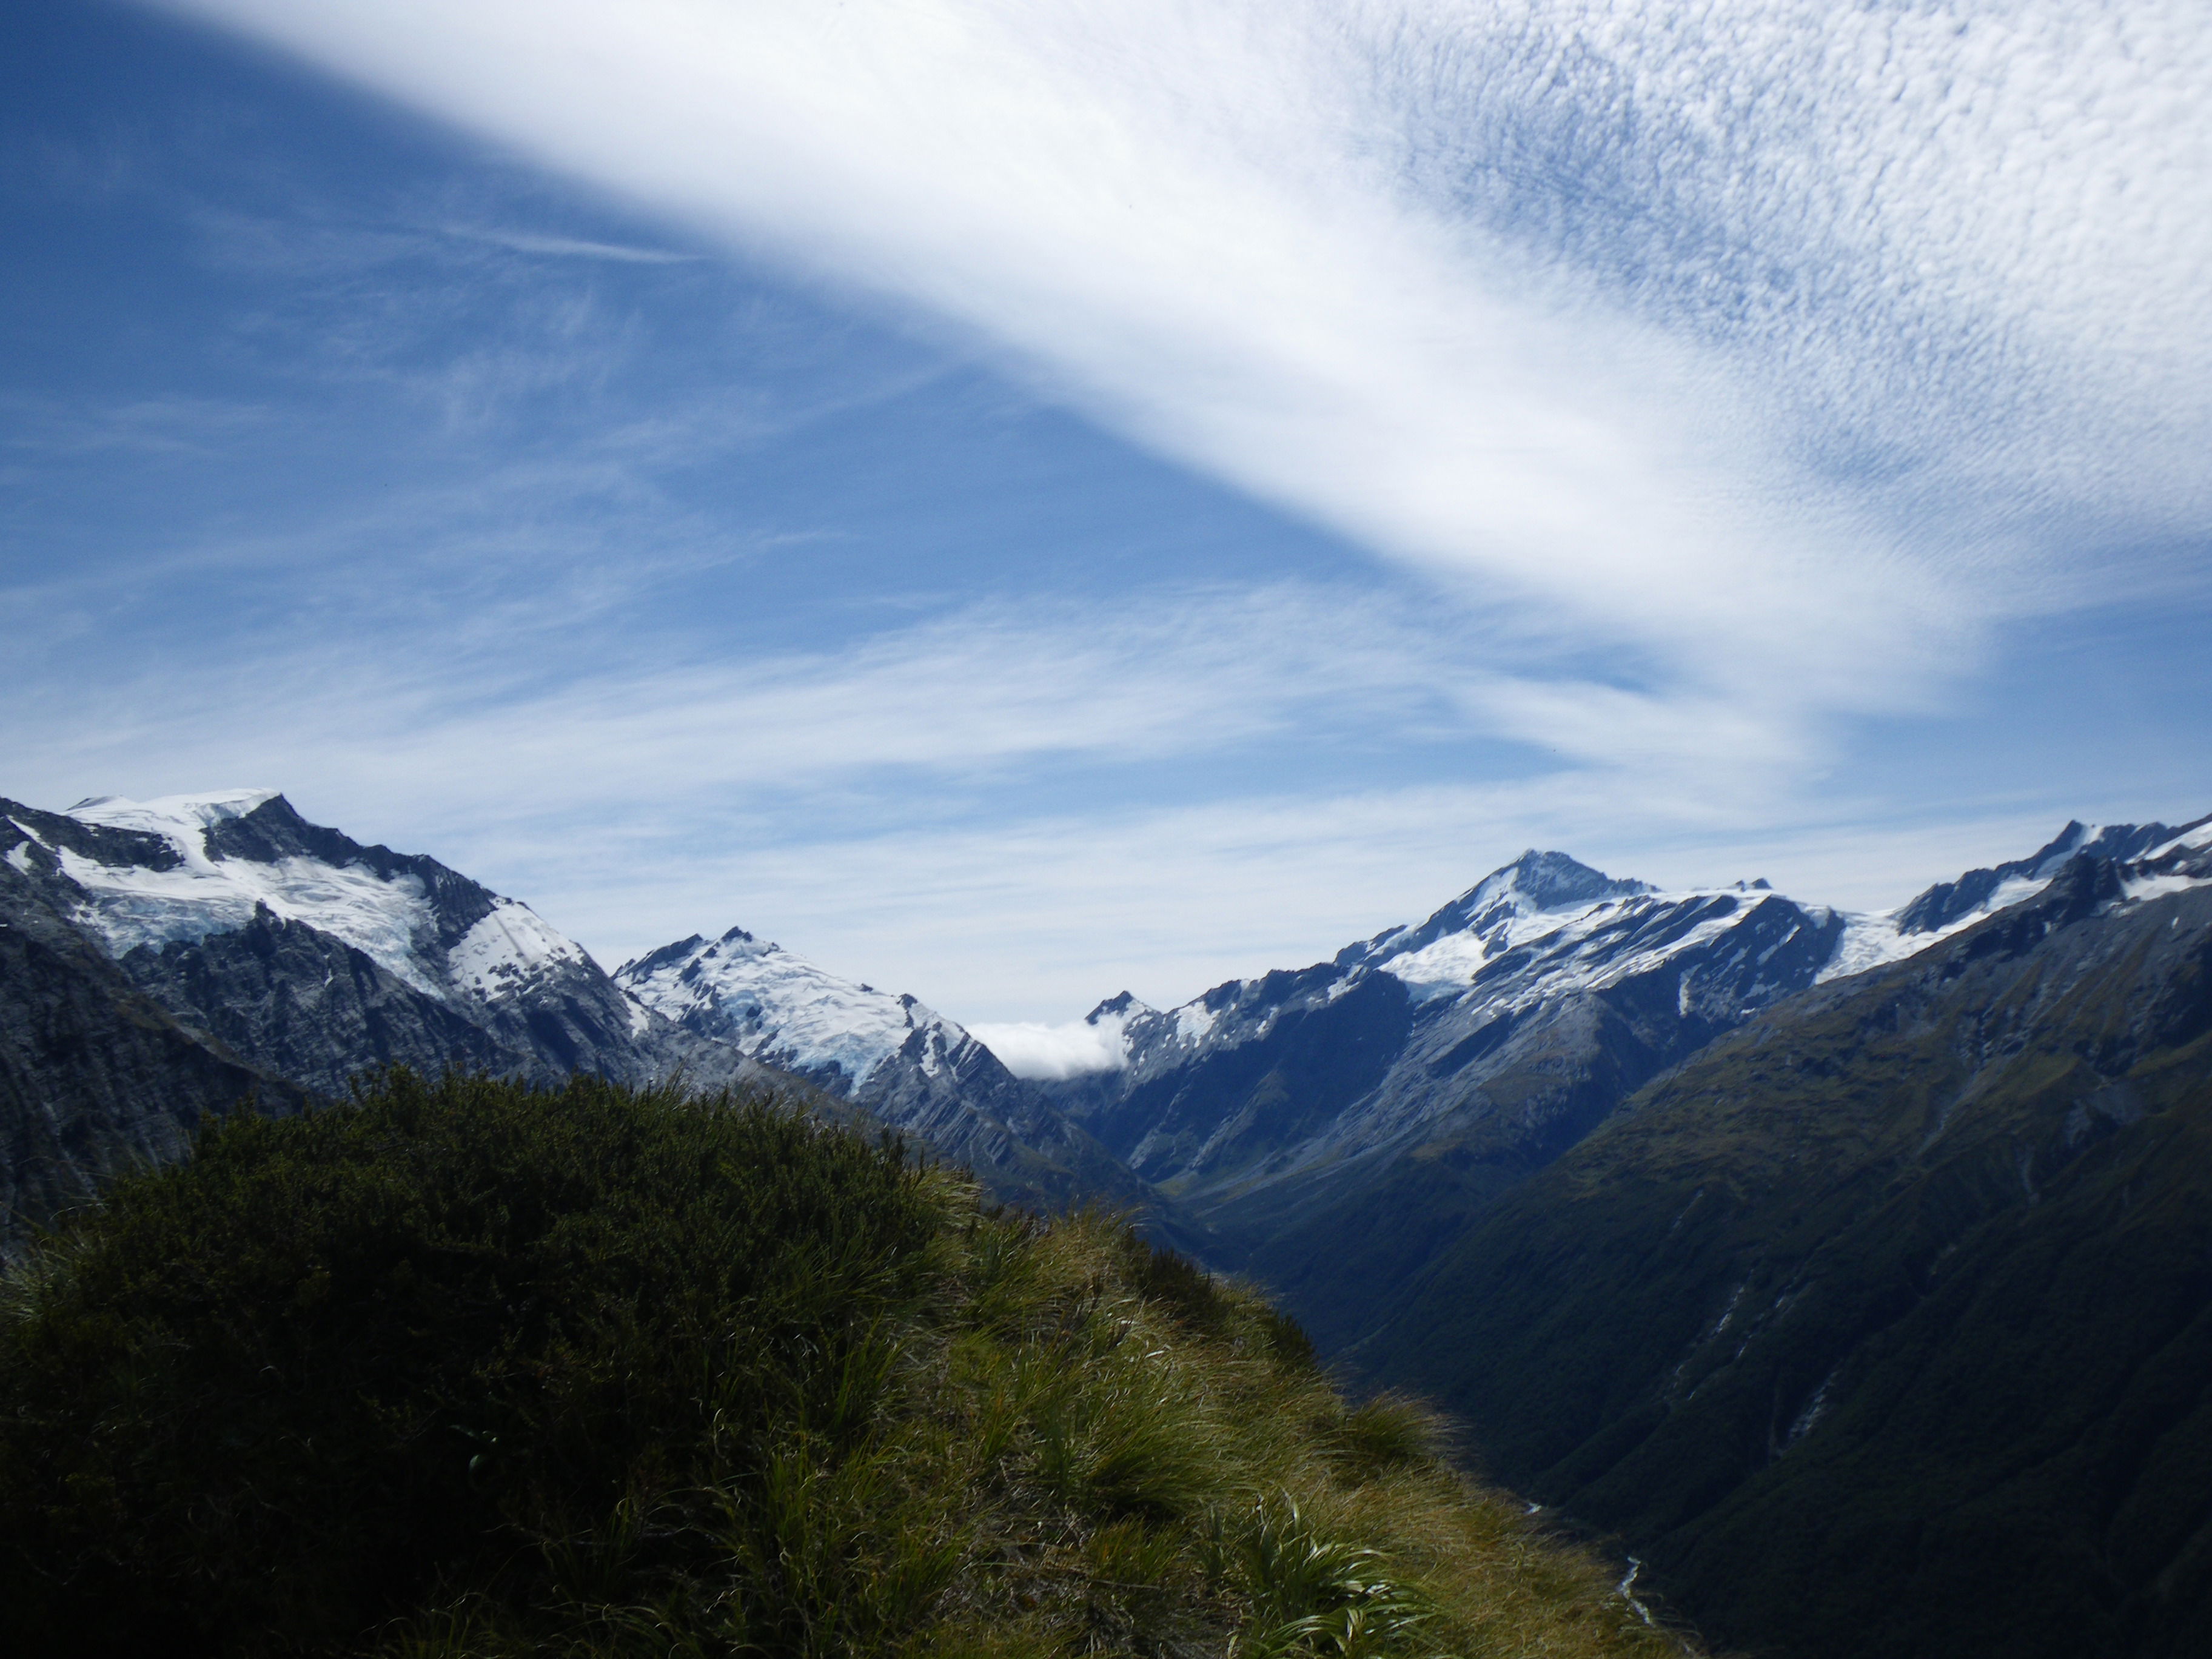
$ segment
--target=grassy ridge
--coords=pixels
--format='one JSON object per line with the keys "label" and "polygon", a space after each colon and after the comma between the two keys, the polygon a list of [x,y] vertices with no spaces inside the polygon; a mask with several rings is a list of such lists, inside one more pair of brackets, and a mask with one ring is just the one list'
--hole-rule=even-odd
{"label": "grassy ridge", "polygon": [[400,1656],[1117,1653],[1608,1655],[1680,1651],[1612,1595],[1598,1565],[1530,1534],[1512,1502],[1472,1489],[1437,1456],[1432,1420],[1403,1401],[1346,1405],[1315,1368],[1303,1336],[1265,1306],[1095,1217],[1048,1224],[985,1208],[963,1182],[762,1099],[703,1103],[580,1080],[556,1095],[473,1079],[427,1084],[400,1073],[349,1109],[278,1123],[242,1116],[208,1129],[188,1164],[131,1178],[9,1276],[0,1328],[0,1644],[20,1653]]}

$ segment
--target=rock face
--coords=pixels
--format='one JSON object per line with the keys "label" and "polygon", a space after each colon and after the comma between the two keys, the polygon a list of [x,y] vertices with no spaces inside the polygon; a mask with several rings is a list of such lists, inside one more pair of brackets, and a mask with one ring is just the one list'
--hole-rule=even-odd
{"label": "rock face", "polygon": [[1156,1231],[1182,1237],[1170,1207],[1056,1106],[1010,1073],[993,1053],[964,1029],[908,996],[843,979],[779,946],[735,927],[711,942],[696,934],[618,968],[614,979],[629,994],[690,1033],[799,1077],[977,1172],[1003,1199],[1053,1209],[1091,1200],[1142,1212]]}
{"label": "rock face", "polygon": [[1372,1370],[1433,1391],[1467,1420],[1490,1468],[1581,1522],[1624,1535],[1689,1614],[1717,1638],[1785,1659],[2195,1655],[2212,1602],[2212,830],[2118,842],[2139,858],[2070,857],[2033,896],[1906,961],[1786,1000],[1651,1084],[1587,1139],[1480,1215],[1360,1351]]}
{"label": "rock face", "polygon": [[178,1156],[202,1114],[227,1112],[245,1099],[270,1112],[298,1110],[308,1099],[306,1091],[248,1062],[204,1031],[192,1030],[143,993],[53,906],[39,881],[13,860],[0,863],[0,1238],[12,1224],[45,1220],[91,1191],[103,1176],[137,1162]]}

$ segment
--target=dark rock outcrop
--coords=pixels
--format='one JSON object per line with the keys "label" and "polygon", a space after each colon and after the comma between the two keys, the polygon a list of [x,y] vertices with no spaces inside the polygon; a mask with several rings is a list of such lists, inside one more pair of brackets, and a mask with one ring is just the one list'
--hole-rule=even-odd
{"label": "dark rock outcrop", "polygon": [[205,1030],[194,1030],[139,989],[51,903],[35,879],[15,864],[0,862],[0,1213],[14,1228],[46,1219],[94,1190],[104,1176],[137,1163],[179,1156],[201,1116],[241,1109],[289,1113],[311,1103],[312,1092],[240,1056]]}

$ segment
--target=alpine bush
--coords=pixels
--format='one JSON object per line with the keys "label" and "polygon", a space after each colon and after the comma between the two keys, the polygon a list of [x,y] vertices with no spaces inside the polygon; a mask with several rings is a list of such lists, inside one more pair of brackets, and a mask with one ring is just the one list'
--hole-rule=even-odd
{"label": "alpine bush", "polygon": [[1438,1458],[1434,1420],[1402,1400],[1348,1407],[1315,1367],[1302,1334],[1263,1303],[1094,1215],[1051,1221],[987,1208],[961,1178],[762,1097],[698,1100],[580,1079],[557,1092],[457,1074],[433,1082],[394,1071],[337,1109],[280,1121],[241,1113],[205,1127],[188,1163],[125,1176],[10,1269],[0,1311],[0,1644],[10,1653],[211,1657],[790,1655],[1674,1653],[1608,1591],[1597,1564],[1531,1534],[1512,1504],[1472,1488]]}

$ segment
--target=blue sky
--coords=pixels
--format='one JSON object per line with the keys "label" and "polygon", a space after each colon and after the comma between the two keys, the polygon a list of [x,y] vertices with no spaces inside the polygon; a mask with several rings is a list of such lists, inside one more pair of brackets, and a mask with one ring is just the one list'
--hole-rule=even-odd
{"label": "blue sky", "polygon": [[37,803],[264,784],[359,836],[432,853],[531,903],[610,963],[672,937],[738,924],[969,1021],[1065,1019],[1124,986],[1163,1004],[1421,914],[1532,842],[1668,884],[1766,875],[1804,897],[1869,907],[2032,844],[2067,817],[2180,818],[2212,808],[2211,484],[2212,29],[2190,5],[1377,5],[585,0],[207,0],[159,9],[64,2],[0,19],[0,525],[10,642],[7,793]]}

